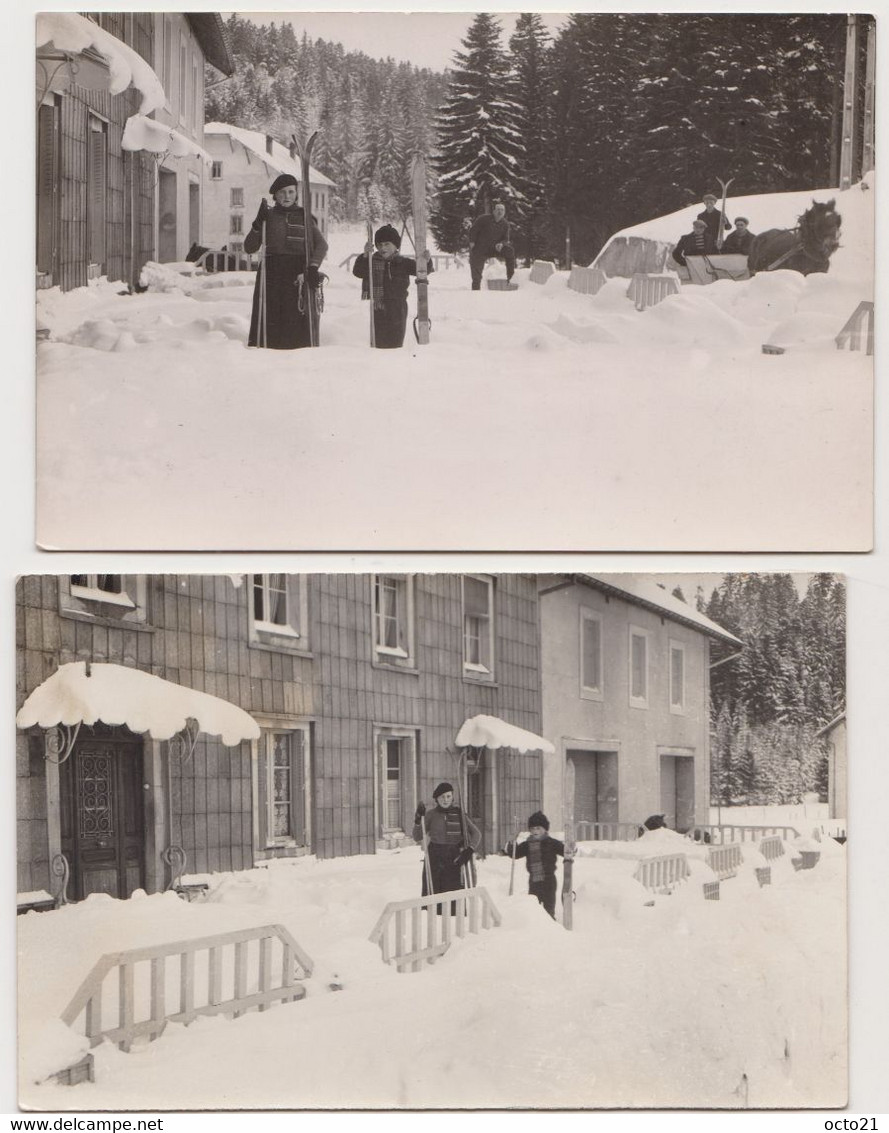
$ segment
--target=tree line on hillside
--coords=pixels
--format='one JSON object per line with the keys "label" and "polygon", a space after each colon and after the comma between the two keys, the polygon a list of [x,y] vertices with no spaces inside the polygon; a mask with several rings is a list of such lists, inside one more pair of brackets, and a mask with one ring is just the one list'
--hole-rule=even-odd
{"label": "tree line on hillside", "polygon": [[697,202],[706,190],[719,192],[718,178],[734,178],[730,193],[739,195],[830,186],[841,103],[846,24],[844,15],[573,14],[553,39],[538,14],[522,14],[506,47],[498,19],[482,12],[476,16],[456,58],[448,93],[436,119],[439,198],[431,221],[441,248],[459,248],[461,220],[487,209],[494,197],[509,203],[515,241],[524,255],[588,263],[613,232]]}
{"label": "tree line on hillside", "polygon": [[813,576],[802,598],[789,574],[734,574],[726,576],[705,604],[698,595],[697,607],[743,642],[743,650],[724,645],[714,646],[710,681],[711,747],[711,794],[713,803],[761,805],[800,802],[805,792],[814,791],[827,798],[827,743],[816,734],[845,709],[845,586],[842,578],[827,573]]}
{"label": "tree line on hillside", "polygon": [[433,144],[432,116],[443,97],[446,82],[442,74],[391,59],[377,60],[357,51],[347,51],[339,44],[297,35],[289,21],[261,27],[233,13],[224,21],[235,64],[234,74],[223,82],[209,80],[205,103],[205,118],[267,133],[286,146],[293,133],[304,134],[310,129],[320,129],[312,164],[336,183],[332,199],[332,217],[352,221],[360,217],[385,218],[396,224],[410,213],[410,163],[413,153],[429,154]]}

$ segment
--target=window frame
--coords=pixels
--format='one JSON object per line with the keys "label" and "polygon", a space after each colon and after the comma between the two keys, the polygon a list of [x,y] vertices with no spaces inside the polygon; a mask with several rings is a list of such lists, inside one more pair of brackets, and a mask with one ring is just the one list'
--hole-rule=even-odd
{"label": "window frame", "polygon": [[285,607],[286,622],[282,623],[271,622],[255,616],[255,581],[257,577],[263,579],[263,614],[269,613],[265,604],[270,573],[247,574],[248,644],[252,647],[266,647],[282,651],[308,653],[308,604],[307,581],[304,575],[285,573],[278,575],[284,579]]}
{"label": "window frame", "polygon": [[[412,834],[413,825],[410,819],[417,806],[418,759],[420,746],[418,729],[393,725],[375,725],[373,730],[374,774],[375,785],[374,796],[374,837],[377,842],[401,835],[408,837]],[[400,795],[401,826],[391,826],[386,823],[387,813],[386,772],[387,768],[384,758],[388,741],[397,740],[402,746],[400,776],[402,787]]]}
{"label": "window frame", "polygon": [[[384,665],[393,665],[400,668],[412,669],[416,667],[415,630],[416,626],[415,607],[415,575],[411,573],[374,573],[371,577],[371,607],[372,629],[371,635],[374,663]],[[386,580],[394,580],[398,585],[396,592],[396,626],[402,629],[397,635],[399,641],[405,643],[395,646],[382,644],[381,621],[382,616],[379,603],[379,586]]]}
{"label": "window frame", "polygon": [[[493,576],[484,574],[464,573],[461,577],[461,631],[462,671],[464,679],[480,681],[493,681],[495,672],[495,589]],[[466,579],[483,583],[488,589],[488,614],[484,615],[467,613],[466,604]],[[469,617],[484,619],[487,623],[487,634],[477,634],[479,645],[479,662],[468,660],[467,653],[467,621]],[[483,660],[486,651],[488,664]]]}
{"label": "window frame", "polygon": [[58,607],[60,616],[111,626],[125,626],[133,629],[152,628],[145,625],[148,620],[148,592],[146,576],[121,574],[121,592],[104,591],[90,581],[97,579],[97,575],[87,574],[87,586],[71,582],[78,575],[58,575]]}
{"label": "window frame", "polygon": [[[265,777],[264,820],[264,836],[261,847],[267,850],[289,847],[310,849],[312,844],[310,793],[311,741],[311,725],[307,722],[294,722],[283,725],[272,724],[262,727],[261,735],[262,753]],[[275,737],[284,735],[291,737],[297,734],[302,735],[302,766],[301,770],[302,788],[302,808],[304,832],[304,839],[300,840],[293,832],[294,791],[293,787],[296,765],[300,752],[290,749],[290,766],[291,784],[289,804],[290,808],[290,833],[285,835],[274,835],[274,818],[276,801],[274,797]]]}
{"label": "window frame", "polygon": [[[628,628],[628,697],[630,706],[635,708],[646,709],[650,708],[651,680],[651,651],[650,647],[651,631],[632,624]],[[634,695],[633,688],[633,643],[634,637],[638,637],[645,642],[644,669],[644,695],[640,696]]]}
{"label": "window frame", "polygon": [[245,208],[244,191],[244,186],[230,186],[230,208]]}
{"label": "window frame", "polygon": [[214,181],[223,179],[223,160],[211,159],[210,180]]}
{"label": "window frame", "polygon": [[[582,699],[604,701],[604,623],[601,613],[589,607],[581,606],[579,610],[579,694]],[[589,686],[585,681],[585,658],[586,654],[585,641],[586,625],[591,622],[598,626],[598,684]]]}
{"label": "window frame", "polygon": [[[675,715],[685,715],[687,710],[687,665],[686,661],[687,655],[686,644],[678,639],[668,638],[668,692],[670,712]],[[682,659],[681,664],[681,695],[678,701],[674,700],[674,681],[673,658],[674,652],[679,654]]]}
{"label": "window frame", "polygon": [[230,213],[230,222],[229,235],[244,235],[243,222],[244,218],[242,213]]}

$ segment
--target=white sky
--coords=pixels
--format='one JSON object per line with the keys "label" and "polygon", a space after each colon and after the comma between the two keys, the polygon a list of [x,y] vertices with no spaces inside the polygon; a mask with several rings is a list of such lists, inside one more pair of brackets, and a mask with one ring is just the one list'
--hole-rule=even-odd
{"label": "white sky", "polygon": [[[313,39],[320,38],[341,44],[348,50],[359,50],[374,58],[392,57],[421,67],[442,70],[452,65],[454,55],[474,18],[473,12],[400,13],[386,12],[359,13],[353,12],[325,12],[313,13],[291,12],[239,12],[240,16],[261,25],[291,23],[298,37],[304,31]],[[502,43],[506,47],[517,17],[508,13],[497,13],[503,29]],[[565,21],[565,15],[548,14],[542,16],[551,33]]]}

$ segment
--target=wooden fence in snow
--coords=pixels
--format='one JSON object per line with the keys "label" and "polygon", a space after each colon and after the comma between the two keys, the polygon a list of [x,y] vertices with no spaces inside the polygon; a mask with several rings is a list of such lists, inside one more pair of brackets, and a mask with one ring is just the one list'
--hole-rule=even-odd
{"label": "wooden fence in snow", "polygon": [[[297,981],[296,966],[300,967],[302,979],[312,974],[313,962],[282,925],[270,925],[102,955],[62,1014],[62,1022],[72,1027],[83,1014],[85,1033],[93,1047],[106,1038],[127,1052],[137,1037],[158,1038],[169,1021],[188,1024],[200,1015],[230,1014],[235,1018],[254,1007],[262,1012],[272,1005],[303,999],[306,988]],[[114,984],[115,971],[117,988],[104,995],[106,977]]]}
{"label": "wooden fence in snow", "polygon": [[743,857],[740,844],[730,843],[720,846],[711,846],[708,851],[707,863],[721,881],[736,876],[743,861]]}
{"label": "wooden fence in snow", "polygon": [[638,273],[633,275],[626,294],[634,303],[636,310],[643,311],[649,307],[657,304],[670,295],[678,293],[680,288],[679,282],[676,276],[671,274],[653,275]]}
{"label": "wooden fence in snow", "polygon": [[379,945],[384,963],[395,963],[399,972],[419,971],[425,963],[432,963],[448,949],[453,939],[501,925],[501,917],[486,889],[481,887],[387,903],[368,940]]}
{"label": "wooden fence in snow", "polygon": [[639,837],[639,824],[628,822],[591,822],[582,820],[575,823],[576,841],[632,841]]}
{"label": "wooden fence in snow", "polygon": [[862,301],[847,321],[835,339],[838,350],[848,345],[849,349],[860,351],[864,348],[867,355],[873,355],[874,349],[874,303],[866,301]]}
{"label": "wooden fence in snow", "polygon": [[646,889],[657,892],[668,891],[687,878],[691,872],[687,857],[683,854],[672,854],[642,859],[639,863],[634,876]]}
{"label": "wooden fence in snow", "polygon": [[571,266],[568,282],[568,288],[579,293],[594,295],[603,287],[607,280],[605,272],[598,268],[589,267]]}
{"label": "wooden fence in snow", "polygon": [[687,832],[696,841],[719,845],[736,842],[755,841],[767,836],[776,836],[781,839],[798,838],[800,833],[794,827],[786,825],[706,825],[696,824]]}

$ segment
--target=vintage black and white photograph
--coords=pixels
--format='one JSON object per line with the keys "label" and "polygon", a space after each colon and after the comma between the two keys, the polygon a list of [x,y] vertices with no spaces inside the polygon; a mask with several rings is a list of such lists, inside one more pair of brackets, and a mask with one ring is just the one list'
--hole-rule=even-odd
{"label": "vintage black and white photograph", "polygon": [[874,17],[849,13],[220,13],[52,12],[36,14],[37,544],[45,550],[526,551],[869,551],[873,542]]}
{"label": "vintage black and white photograph", "polygon": [[846,580],[835,573],[665,574],[525,573],[29,575],[17,583],[17,717],[19,1106],[40,1111],[567,1109],[805,1110],[844,1107],[847,1097],[846,853],[856,831],[846,821]]}

